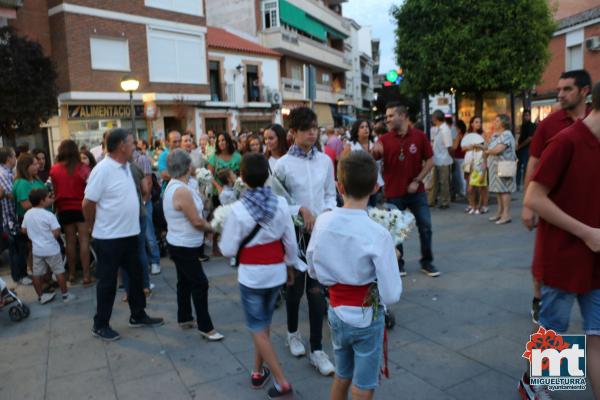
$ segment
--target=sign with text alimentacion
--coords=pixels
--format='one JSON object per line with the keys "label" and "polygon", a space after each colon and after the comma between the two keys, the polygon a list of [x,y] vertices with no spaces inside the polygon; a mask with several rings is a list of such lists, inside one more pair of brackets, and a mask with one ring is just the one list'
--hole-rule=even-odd
{"label": "sign with text alimentacion", "polygon": [[[127,119],[131,118],[131,112],[130,105],[68,105],[68,119]],[[135,105],[135,118],[144,118],[144,107],[140,105]]]}

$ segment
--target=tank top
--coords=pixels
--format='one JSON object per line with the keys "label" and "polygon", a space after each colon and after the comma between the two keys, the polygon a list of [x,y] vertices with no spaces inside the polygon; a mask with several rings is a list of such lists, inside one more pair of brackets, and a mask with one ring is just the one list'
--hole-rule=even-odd
{"label": "tank top", "polygon": [[191,190],[189,186],[176,179],[171,179],[166,188],[163,197],[163,208],[166,221],[168,226],[168,230],[166,238],[168,243],[175,246],[190,248],[195,248],[201,246],[203,242],[204,235],[203,231],[196,229],[187,218],[182,211],[175,210],[173,206],[173,196],[176,190],[180,188],[190,191],[198,214],[202,217],[203,203],[197,191]]}

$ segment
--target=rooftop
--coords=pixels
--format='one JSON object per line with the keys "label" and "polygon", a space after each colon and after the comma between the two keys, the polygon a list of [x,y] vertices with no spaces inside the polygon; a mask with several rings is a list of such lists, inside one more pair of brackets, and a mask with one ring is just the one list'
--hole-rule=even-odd
{"label": "rooftop", "polygon": [[243,38],[225,30],[217,27],[207,26],[207,44],[210,49],[220,49],[238,52],[262,55],[273,57],[281,57],[281,54],[271,49],[265,47],[259,44]]}
{"label": "rooftop", "polygon": [[557,26],[556,30],[560,30],[586,22],[600,17],[600,6],[579,13],[562,19],[557,22]]}

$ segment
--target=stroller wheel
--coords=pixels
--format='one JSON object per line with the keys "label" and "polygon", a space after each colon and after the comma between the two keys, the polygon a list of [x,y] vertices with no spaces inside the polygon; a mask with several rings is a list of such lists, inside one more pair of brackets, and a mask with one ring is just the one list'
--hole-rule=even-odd
{"label": "stroller wheel", "polygon": [[392,330],[394,327],[396,323],[394,314],[390,311],[386,311],[385,316],[385,325],[388,330]]}
{"label": "stroller wheel", "polygon": [[30,309],[27,305],[23,304],[22,304],[21,308],[23,315],[24,320],[26,318],[30,315]]}
{"label": "stroller wheel", "polygon": [[12,322],[20,322],[23,318],[23,312],[20,307],[16,306],[12,306],[9,310],[9,316]]}

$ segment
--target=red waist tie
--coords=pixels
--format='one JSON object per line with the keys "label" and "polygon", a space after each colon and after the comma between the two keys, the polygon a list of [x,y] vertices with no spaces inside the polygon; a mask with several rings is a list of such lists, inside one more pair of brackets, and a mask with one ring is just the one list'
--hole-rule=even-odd
{"label": "red waist tie", "polygon": [[330,304],[332,307],[345,306],[349,306],[364,307],[369,288],[371,284],[361,285],[360,286],[341,284],[339,283],[329,287]]}
{"label": "red waist tie", "polygon": [[283,245],[280,239],[272,242],[243,248],[240,253],[239,260],[240,264],[255,265],[260,265],[279,264],[284,262],[284,257],[285,255]]}

